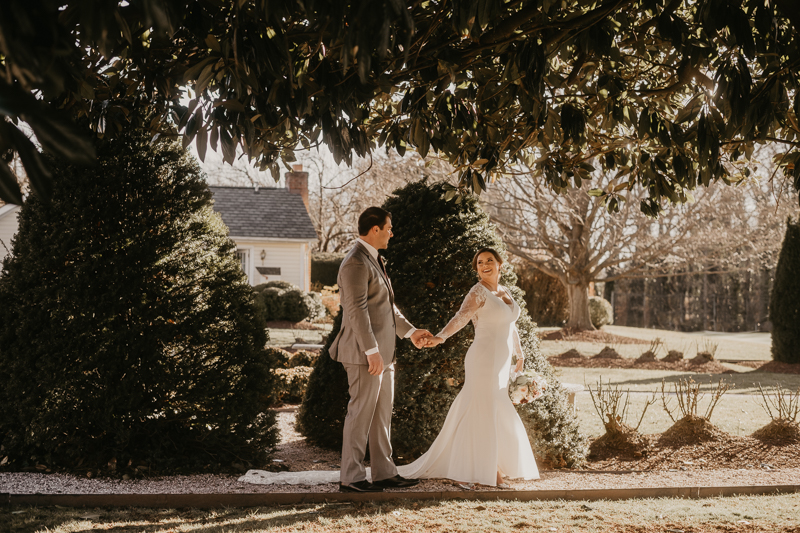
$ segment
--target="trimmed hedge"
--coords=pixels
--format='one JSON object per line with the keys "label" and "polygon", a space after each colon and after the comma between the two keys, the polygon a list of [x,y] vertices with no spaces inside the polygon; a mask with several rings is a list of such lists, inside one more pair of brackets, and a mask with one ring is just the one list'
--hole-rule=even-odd
{"label": "trimmed hedge", "polygon": [[341,263],[345,256],[343,253],[321,252],[312,253],[311,262],[311,270],[310,275],[312,284],[319,283],[324,286],[333,286],[337,284],[338,271]]}

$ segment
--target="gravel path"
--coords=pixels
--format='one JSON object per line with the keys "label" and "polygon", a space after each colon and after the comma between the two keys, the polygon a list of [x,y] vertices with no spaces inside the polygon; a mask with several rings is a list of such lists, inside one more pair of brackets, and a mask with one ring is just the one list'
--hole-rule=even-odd
{"label": "gravel path", "polygon": [[[209,475],[175,476],[142,480],[88,479],[62,474],[16,473],[0,473],[0,493],[23,494],[205,494],[228,493],[262,493],[335,492],[339,488],[334,484],[309,486],[271,485],[256,485],[237,482],[238,475]],[[513,490],[561,490],[717,486],[779,485],[787,484],[800,485],[800,467],[767,472],[751,469],[739,469],[710,470],[699,472],[659,472],[615,474],[576,473],[561,471],[542,471],[540,481],[510,482]],[[458,485],[447,480],[424,480],[419,486],[406,490],[434,492],[459,490]],[[492,490],[488,486],[480,490]]]}
{"label": "gravel path", "polygon": [[[238,482],[238,475],[196,475],[127,480],[104,478],[88,478],[63,474],[25,473],[0,473],[0,493],[23,494],[183,494],[299,492],[335,492],[339,488],[336,484],[310,486],[270,485],[257,485]],[[541,480],[510,483],[512,490],[557,490],[721,486],[778,485],[786,484],[800,485],[800,468],[784,468],[766,471],[760,468],[724,469],[706,469],[682,471],[659,471],[620,473],[613,474],[559,470],[541,472]],[[283,440],[275,456],[275,464],[292,471],[315,470],[328,470],[338,468],[338,453],[325,452],[306,444],[303,437],[294,431],[294,413],[290,411],[277,413]],[[426,491],[435,492],[460,490],[457,484],[448,480],[424,480],[421,484],[405,491]],[[478,487],[482,490],[492,490],[487,487]]]}

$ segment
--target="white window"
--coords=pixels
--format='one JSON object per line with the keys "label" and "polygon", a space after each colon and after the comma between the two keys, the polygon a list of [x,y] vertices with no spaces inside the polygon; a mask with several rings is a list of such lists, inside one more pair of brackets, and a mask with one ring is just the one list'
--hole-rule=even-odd
{"label": "white window", "polygon": [[240,262],[243,271],[249,279],[249,250],[243,249],[239,249],[236,253],[237,258]]}

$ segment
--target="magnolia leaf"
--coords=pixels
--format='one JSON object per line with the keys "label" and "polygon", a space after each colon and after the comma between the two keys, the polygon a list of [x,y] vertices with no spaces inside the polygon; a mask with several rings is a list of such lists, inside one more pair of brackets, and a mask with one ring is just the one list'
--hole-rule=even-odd
{"label": "magnolia leaf", "polygon": [[201,125],[197,131],[196,142],[196,148],[198,157],[202,163],[204,162],[208,144],[208,131],[206,125]]}

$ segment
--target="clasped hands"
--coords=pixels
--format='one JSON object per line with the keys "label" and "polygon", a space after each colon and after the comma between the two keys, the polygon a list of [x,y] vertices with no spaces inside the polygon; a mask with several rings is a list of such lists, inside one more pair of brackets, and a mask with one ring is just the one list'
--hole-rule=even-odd
{"label": "clasped hands", "polygon": [[412,334],[410,338],[417,349],[434,347],[445,341],[441,338],[433,335],[427,330],[419,329]]}
{"label": "clasped hands", "polygon": [[[410,339],[416,348],[420,349],[422,348],[433,347],[445,341],[439,337],[433,336],[428,330],[422,329],[418,329],[411,334]],[[383,361],[380,352],[375,352],[367,356],[369,374],[375,376],[381,374],[384,369]]]}

